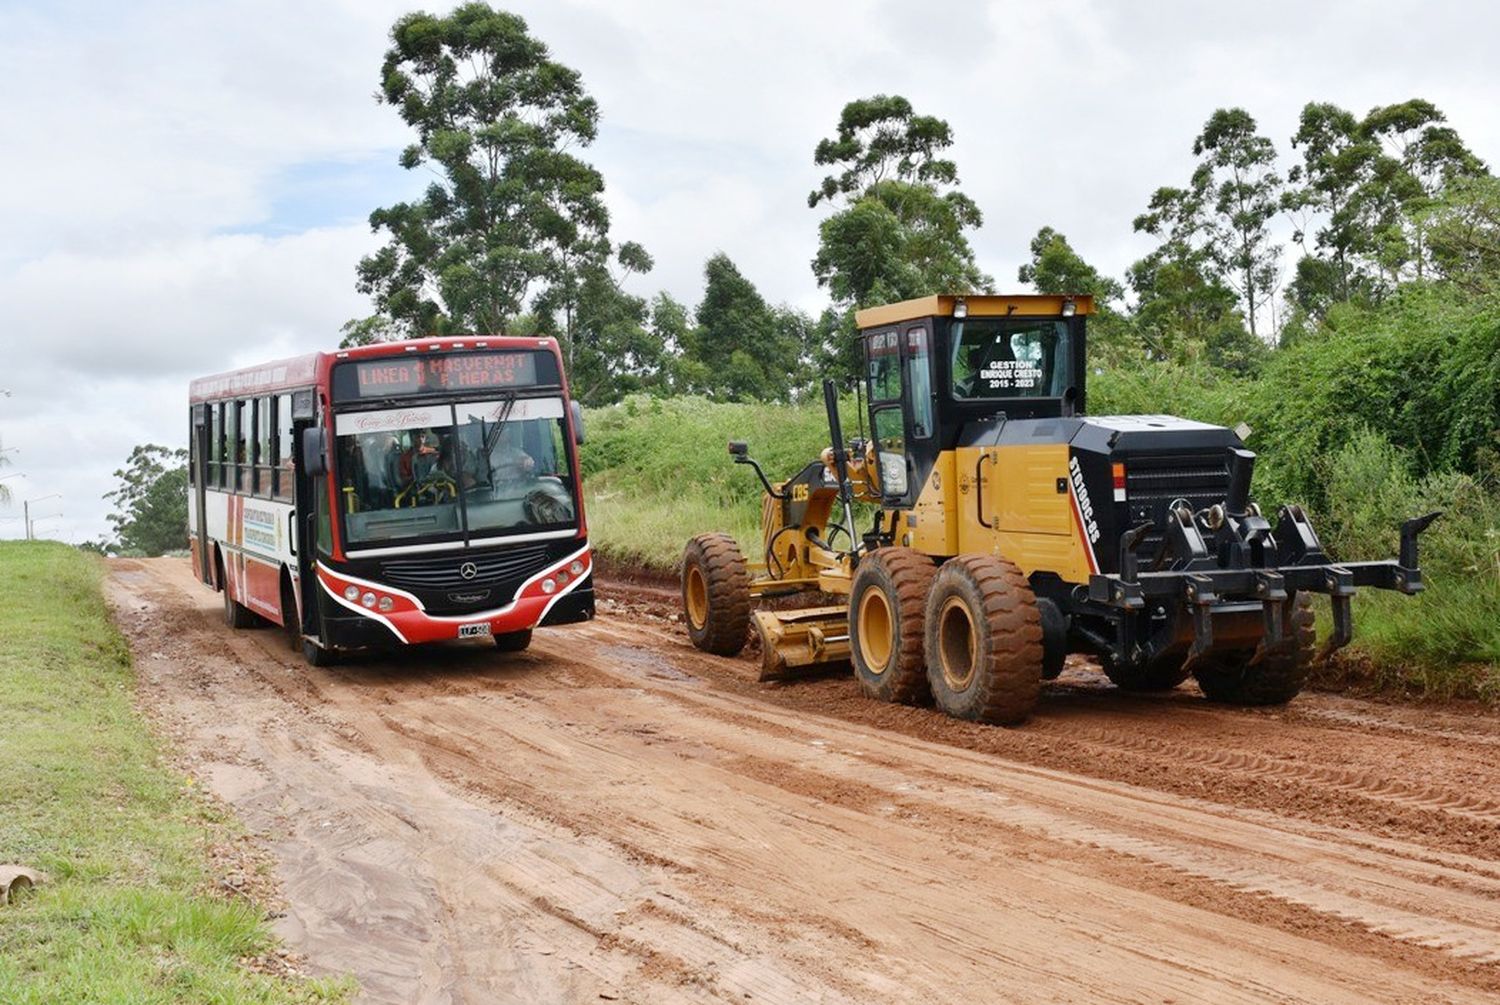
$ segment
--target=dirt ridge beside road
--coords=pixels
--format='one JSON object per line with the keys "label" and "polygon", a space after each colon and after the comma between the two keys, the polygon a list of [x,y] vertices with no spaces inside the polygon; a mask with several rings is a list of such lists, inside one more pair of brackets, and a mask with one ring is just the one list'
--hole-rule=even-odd
{"label": "dirt ridge beside road", "polygon": [[1208,706],[1192,689],[1150,698],[1122,695],[1081,665],[1046,690],[1035,720],[1017,731],[956,722],[929,710],[868,703],[844,677],[759,685],[753,661],[710,658],[689,647],[662,589],[601,588],[601,618],[587,625],[540,633],[524,655],[463,646],[314,670],[291,655],[274,632],[231,632],[217,621],[218,602],[180,561],[113,562],[112,603],[136,654],[143,692],[206,780],[271,847],[291,906],[283,934],[316,966],[355,972],[371,1001],[869,1001],[1487,1001],[1500,989],[1500,812],[1497,720],[1450,710],[1431,714],[1313,693],[1281,711]]}

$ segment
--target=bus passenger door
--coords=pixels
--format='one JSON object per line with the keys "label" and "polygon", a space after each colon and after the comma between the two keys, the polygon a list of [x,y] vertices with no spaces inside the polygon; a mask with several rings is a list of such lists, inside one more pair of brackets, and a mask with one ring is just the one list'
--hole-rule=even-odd
{"label": "bus passenger door", "polygon": [[309,475],[303,452],[303,432],[316,425],[316,397],[314,391],[306,390],[293,393],[292,404],[293,435],[292,442],[295,476],[291,547],[297,564],[300,586],[299,591],[300,623],[303,634],[321,637],[321,627],[316,617],[318,607],[316,565],[316,518],[318,502],[315,487],[319,482]]}
{"label": "bus passenger door", "polygon": [[208,464],[210,449],[210,429],[208,421],[208,406],[202,403],[192,406],[192,487],[195,517],[193,530],[197,538],[198,576],[201,582],[209,583],[213,582],[212,550],[208,537],[206,514],[206,488]]}

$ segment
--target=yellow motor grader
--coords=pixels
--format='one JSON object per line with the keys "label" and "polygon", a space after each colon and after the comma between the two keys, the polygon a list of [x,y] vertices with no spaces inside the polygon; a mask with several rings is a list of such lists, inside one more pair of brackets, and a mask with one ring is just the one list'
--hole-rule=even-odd
{"label": "yellow motor grader", "polygon": [[[745,646],[752,623],[761,638],[763,680],[848,660],[864,693],[888,701],[933,703],[953,716],[996,723],[1019,723],[1033,710],[1043,680],[1058,676],[1069,652],[1092,654],[1115,685],[1134,692],[1172,689],[1192,674],[1209,699],[1251,705],[1288,702],[1303,687],[1314,655],[1313,594],[1331,597],[1332,628],[1325,653],[1352,637],[1351,598],[1359,585],[1419,593],[1417,538],[1437,513],[1404,522],[1396,561],[1331,562],[1300,507],[1281,507],[1274,527],[1249,496],[1255,456],[1230,429],[1163,415],[1085,415],[1087,296],[939,296],[858,311],[865,370],[861,383],[870,434],[845,443],[834,381],[823,383],[832,445],[793,477],[773,484],[742,442],[728,444],[734,462],[752,467],[765,489],[760,553],[748,562],[731,535],[710,532],[688,542],[680,571],[689,636],[703,651],[732,656]],[[779,603],[752,610],[755,600],[813,593],[841,602],[789,610]],[[863,533],[854,522],[861,508],[874,514]]]}

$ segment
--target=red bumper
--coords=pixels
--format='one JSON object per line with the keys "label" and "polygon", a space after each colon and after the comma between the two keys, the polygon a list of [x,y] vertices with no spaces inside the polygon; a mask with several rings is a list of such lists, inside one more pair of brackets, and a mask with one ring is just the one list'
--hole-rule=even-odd
{"label": "red bumper", "polygon": [[591,549],[586,545],[523,582],[513,599],[503,607],[456,616],[427,614],[416,596],[396,588],[334,571],[319,563],[317,569],[318,580],[326,594],[342,607],[383,624],[404,643],[421,643],[500,634],[534,628],[556,602],[588,581],[592,571]]}

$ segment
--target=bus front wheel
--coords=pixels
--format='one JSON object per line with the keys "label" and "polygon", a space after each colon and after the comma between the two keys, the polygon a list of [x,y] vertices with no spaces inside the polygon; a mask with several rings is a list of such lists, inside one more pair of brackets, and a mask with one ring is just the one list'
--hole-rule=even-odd
{"label": "bus front wheel", "polygon": [[335,651],[321,646],[309,639],[303,639],[301,643],[302,654],[306,662],[311,666],[320,668],[333,666],[337,661],[337,655]]}
{"label": "bus front wheel", "polygon": [[502,652],[519,652],[528,648],[532,639],[532,629],[502,633],[494,635],[494,643],[497,649]]}

